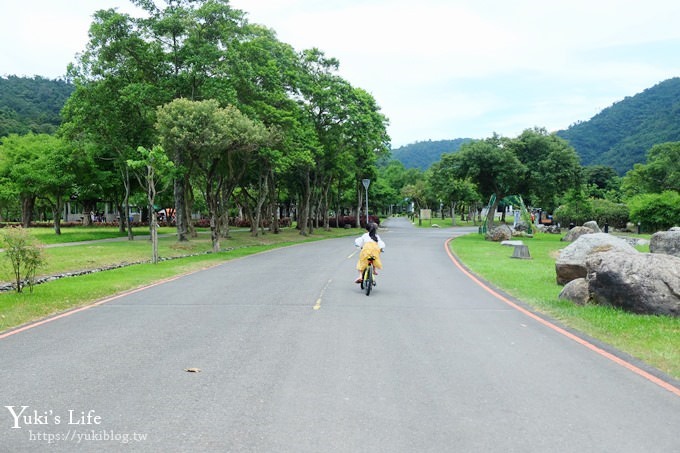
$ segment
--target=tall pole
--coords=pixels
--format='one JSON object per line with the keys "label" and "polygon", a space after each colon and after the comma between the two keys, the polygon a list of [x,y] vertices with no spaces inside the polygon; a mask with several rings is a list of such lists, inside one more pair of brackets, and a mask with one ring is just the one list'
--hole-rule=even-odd
{"label": "tall pole", "polygon": [[362,182],[365,188],[366,194],[366,226],[368,226],[369,220],[368,201],[368,188],[370,184],[370,179],[363,179]]}

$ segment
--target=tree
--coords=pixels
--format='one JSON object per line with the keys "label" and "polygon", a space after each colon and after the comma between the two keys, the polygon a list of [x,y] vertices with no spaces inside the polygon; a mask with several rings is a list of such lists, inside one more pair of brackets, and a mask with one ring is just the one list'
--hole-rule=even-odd
{"label": "tree", "polygon": [[554,134],[548,134],[544,128],[535,128],[526,130],[516,138],[506,144],[524,166],[524,172],[517,175],[517,193],[522,195],[533,206],[539,206],[548,211],[554,210],[559,205],[559,200],[566,191],[580,187],[582,183],[582,170],[577,152],[565,141]]}
{"label": "tree", "polygon": [[363,90],[354,87],[336,74],[339,64],[337,59],[326,57],[324,53],[317,49],[311,49],[303,52],[301,56],[304,72],[300,90],[304,99],[303,105],[310,122],[313,126],[321,146],[315,149],[315,165],[305,177],[302,187],[300,216],[301,234],[308,234],[312,228],[310,220],[313,207],[323,218],[324,226],[328,227],[329,194],[334,183],[344,180],[350,171],[354,173],[354,187],[357,203],[357,213],[361,210],[363,187],[360,180],[367,178],[374,180],[376,173],[376,162],[379,155],[387,152],[386,118],[379,111],[377,104],[370,94]]}
{"label": "tree", "polygon": [[159,74],[164,73],[158,44],[146,40],[145,30],[139,26],[144,22],[111,9],[97,11],[89,32],[90,40],[86,49],[75,64],[69,66],[69,76],[75,81],[76,89],[64,109],[64,135],[71,140],[95,144],[98,155],[96,161],[112,162],[124,189],[123,205],[121,215],[121,229],[127,228],[128,238],[133,239],[132,228],[129,219],[129,201],[133,188],[126,159],[132,157],[138,146],[150,146],[153,142],[154,107],[168,98],[168,94],[159,89]]}
{"label": "tree", "polygon": [[603,199],[608,198],[615,193],[618,194],[620,189],[621,179],[616,171],[611,167],[603,165],[592,165],[583,168],[584,179],[589,189],[590,195],[595,198]]}
{"label": "tree", "polygon": [[625,175],[622,182],[622,190],[629,196],[644,193],[660,193],[668,190],[680,192],[680,142],[671,142],[653,146],[647,153],[647,162],[644,164],[635,164],[634,168]]}
{"label": "tree", "polygon": [[33,212],[37,195],[37,189],[33,181],[36,176],[34,172],[32,163],[37,157],[34,151],[33,142],[36,141],[36,137],[33,133],[23,136],[13,134],[2,139],[2,143],[0,147],[0,171],[7,186],[11,187],[11,192],[19,196],[21,207],[21,223],[24,228],[29,227],[33,217]]}
{"label": "tree", "polygon": [[[120,173],[126,201],[136,188],[131,185],[126,163],[140,145],[147,149],[159,141],[151,125],[156,123],[157,108],[175,99],[201,100],[215,99],[220,107],[233,106],[246,117],[263,124],[276,135],[277,141],[267,140],[267,146],[258,146],[251,161],[259,164],[237,167],[246,174],[222,182],[221,204],[228,201],[236,188],[231,185],[238,180],[244,204],[253,205],[253,217],[260,217],[267,208],[272,214],[279,193],[286,192],[291,199],[296,197],[301,233],[311,232],[314,210],[324,216],[326,222],[330,195],[335,184],[345,184],[348,175],[357,171],[350,158],[360,155],[369,173],[374,164],[371,155],[386,148],[385,120],[370,95],[355,88],[336,75],[338,61],[314,49],[297,54],[290,46],[278,41],[271,30],[247,23],[243,12],[230,8],[228,0],[167,0],[165,8],[150,0],[133,0],[145,13],[143,18],[120,14],[113,9],[98,11],[90,30],[90,42],[69,72],[77,87],[65,111],[69,139],[92,143],[99,154],[95,162],[113,162]],[[164,146],[178,169],[173,189],[178,240],[186,240],[192,229],[189,215],[194,198],[194,183],[206,188],[205,169],[199,169],[186,148]],[[241,150],[232,154],[233,159],[246,154]],[[278,189],[284,181],[288,187]]]}
{"label": "tree", "polygon": [[586,222],[593,219],[594,209],[593,204],[593,200],[588,197],[583,187],[576,189],[572,189],[566,192],[563,198],[563,204],[556,209],[553,214],[553,219],[563,225],[573,224],[577,225],[581,225]]}
{"label": "tree", "polygon": [[177,99],[159,109],[157,126],[162,144],[170,153],[171,158],[177,155],[177,149],[186,150],[188,156],[194,164],[198,179],[202,182],[203,192],[209,212],[212,244],[213,249],[216,253],[220,248],[220,224],[219,219],[229,198],[245,173],[248,161],[253,151],[267,142],[269,135],[267,130],[261,123],[250,120],[232,105],[221,109],[216,100],[192,101],[185,99]]}
{"label": "tree", "polygon": [[[401,190],[401,195],[405,198],[414,203],[416,212],[418,212],[422,209],[427,209],[428,204],[427,203],[426,185],[424,179],[420,179],[413,184],[409,184],[405,186]],[[419,218],[419,224],[421,221],[420,216]]]}
{"label": "tree", "polygon": [[157,215],[155,207],[155,202],[157,194],[167,189],[173,179],[174,164],[168,157],[162,147],[155,146],[149,150],[143,147],[139,147],[137,151],[139,155],[137,160],[129,159],[127,162],[131,169],[136,170],[140,169],[144,171],[140,178],[140,184],[146,188],[147,200],[148,207],[150,214],[149,226],[152,245],[152,263],[155,264],[159,261],[158,248],[158,230]]}
{"label": "tree", "polygon": [[443,154],[441,160],[432,165],[427,173],[427,181],[429,186],[437,199],[450,205],[453,225],[455,225],[455,216],[456,208],[459,203],[471,203],[479,200],[479,196],[476,186],[469,178],[463,179],[456,177],[459,156],[452,153],[450,154]]}
{"label": "tree", "polygon": [[517,193],[521,182],[520,177],[526,173],[526,168],[508,145],[508,139],[495,135],[490,138],[463,145],[457,155],[458,166],[454,170],[454,176],[461,179],[468,179],[475,183],[479,191],[484,198],[489,199],[493,196],[494,200],[487,213],[487,227],[492,228],[495,212],[499,203],[505,196]]}
{"label": "tree", "polygon": [[51,207],[55,233],[61,235],[60,224],[62,208],[66,198],[71,194],[75,180],[74,161],[71,150],[64,141],[54,136],[43,134],[28,134],[24,136],[20,136],[13,134],[3,140],[0,150],[2,154],[3,164],[2,171],[21,196],[22,202],[22,225],[26,228],[30,225],[33,215],[33,208],[37,199],[45,201]]}
{"label": "tree", "polygon": [[2,247],[5,251],[5,257],[10,263],[16,291],[20,294],[27,283],[32,291],[34,279],[37,269],[43,265],[45,260],[41,247],[31,235],[23,227],[9,227],[3,229],[0,233],[0,239]]}

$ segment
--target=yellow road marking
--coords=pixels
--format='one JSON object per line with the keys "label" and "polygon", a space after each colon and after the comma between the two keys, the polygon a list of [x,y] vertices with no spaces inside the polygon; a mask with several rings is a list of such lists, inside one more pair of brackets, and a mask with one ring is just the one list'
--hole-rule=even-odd
{"label": "yellow road marking", "polygon": [[324,294],[326,290],[329,286],[332,281],[332,279],[331,278],[326,284],[322,290],[313,308],[316,312],[317,311],[321,308],[322,299]]}

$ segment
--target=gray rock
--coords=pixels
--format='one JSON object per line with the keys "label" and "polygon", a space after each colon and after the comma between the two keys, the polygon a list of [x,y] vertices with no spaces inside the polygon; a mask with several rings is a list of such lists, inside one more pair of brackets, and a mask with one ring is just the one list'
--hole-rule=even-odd
{"label": "gray rock", "polygon": [[627,242],[632,246],[634,247],[636,246],[647,245],[651,242],[649,240],[642,238],[627,236],[621,236],[621,239],[625,240]]}
{"label": "gray rock", "polygon": [[650,242],[650,252],[675,256],[680,258],[680,230],[668,230],[670,231],[658,232],[652,235]]}
{"label": "gray rock", "polygon": [[557,282],[559,285],[563,285],[574,279],[586,277],[586,258],[590,253],[613,250],[636,254],[639,252],[624,240],[606,233],[592,233],[581,236],[565,248],[561,250],[555,264],[556,268]]}
{"label": "gray rock", "polygon": [[530,225],[525,221],[523,220],[519,220],[514,226],[514,230],[520,232],[526,232],[530,229]]}
{"label": "gray rock", "polygon": [[576,226],[568,231],[567,233],[561,240],[565,242],[572,242],[576,240],[580,237],[586,234],[592,234],[596,232],[592,229],[584,226]]}
{"label": "gray rock", "polygon": [[510,246],[524,245],[524,242],[521,240],[505,240],[500,242],[501,245]]}
{"label": "gray rock", "polygon": [[599,304],[618,307],[631,312],[641,314],[680,316],[680,258],[668,255],[645,253],[634,254],[617,251],[590,254],[586,260],[588,290],[592,301]]}
{"label": "gray rock", "polygon": [[558,298],[561,300],[567,300],[579,305],[585,305],[590,299],[590,295],[587,282],[585,278],[577,278],[567,283],[559,294]]}
{"label": "gray rock", "polygon": [[506,240],[510,240],[512,237],[512,229],[507,225],[504,224],[497,227],[495,227],[486,232],[486,237],[485,235],[486,240],[490,240],[496,242],[501,242]]}
{"label": "gray rock", "polygon": [[596,221],[589,221],[585,223],[584,222],[583,227],[590,228],[594,232],[598,233],[602,232]]}

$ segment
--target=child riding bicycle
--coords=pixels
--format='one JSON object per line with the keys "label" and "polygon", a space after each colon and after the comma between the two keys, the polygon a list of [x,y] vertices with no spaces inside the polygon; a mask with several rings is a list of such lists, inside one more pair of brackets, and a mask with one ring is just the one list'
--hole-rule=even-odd
{"label": "child riding bicycle", "polygon": [[[385,249],[385,244],[377,234],[378,224],[371,222],[366,225],[367,232],[355,240],[355,245],[361,249],[358,261],[356,267],[359,273],[359,277],[355,281],[355,283],[361,283],[363,279],[363,273],[367,266],[370,258],[373,258],[374,269],[382,269],[382,264],[380,258],[380,253]],[[376,271],[374,275],[378,275]]]}

